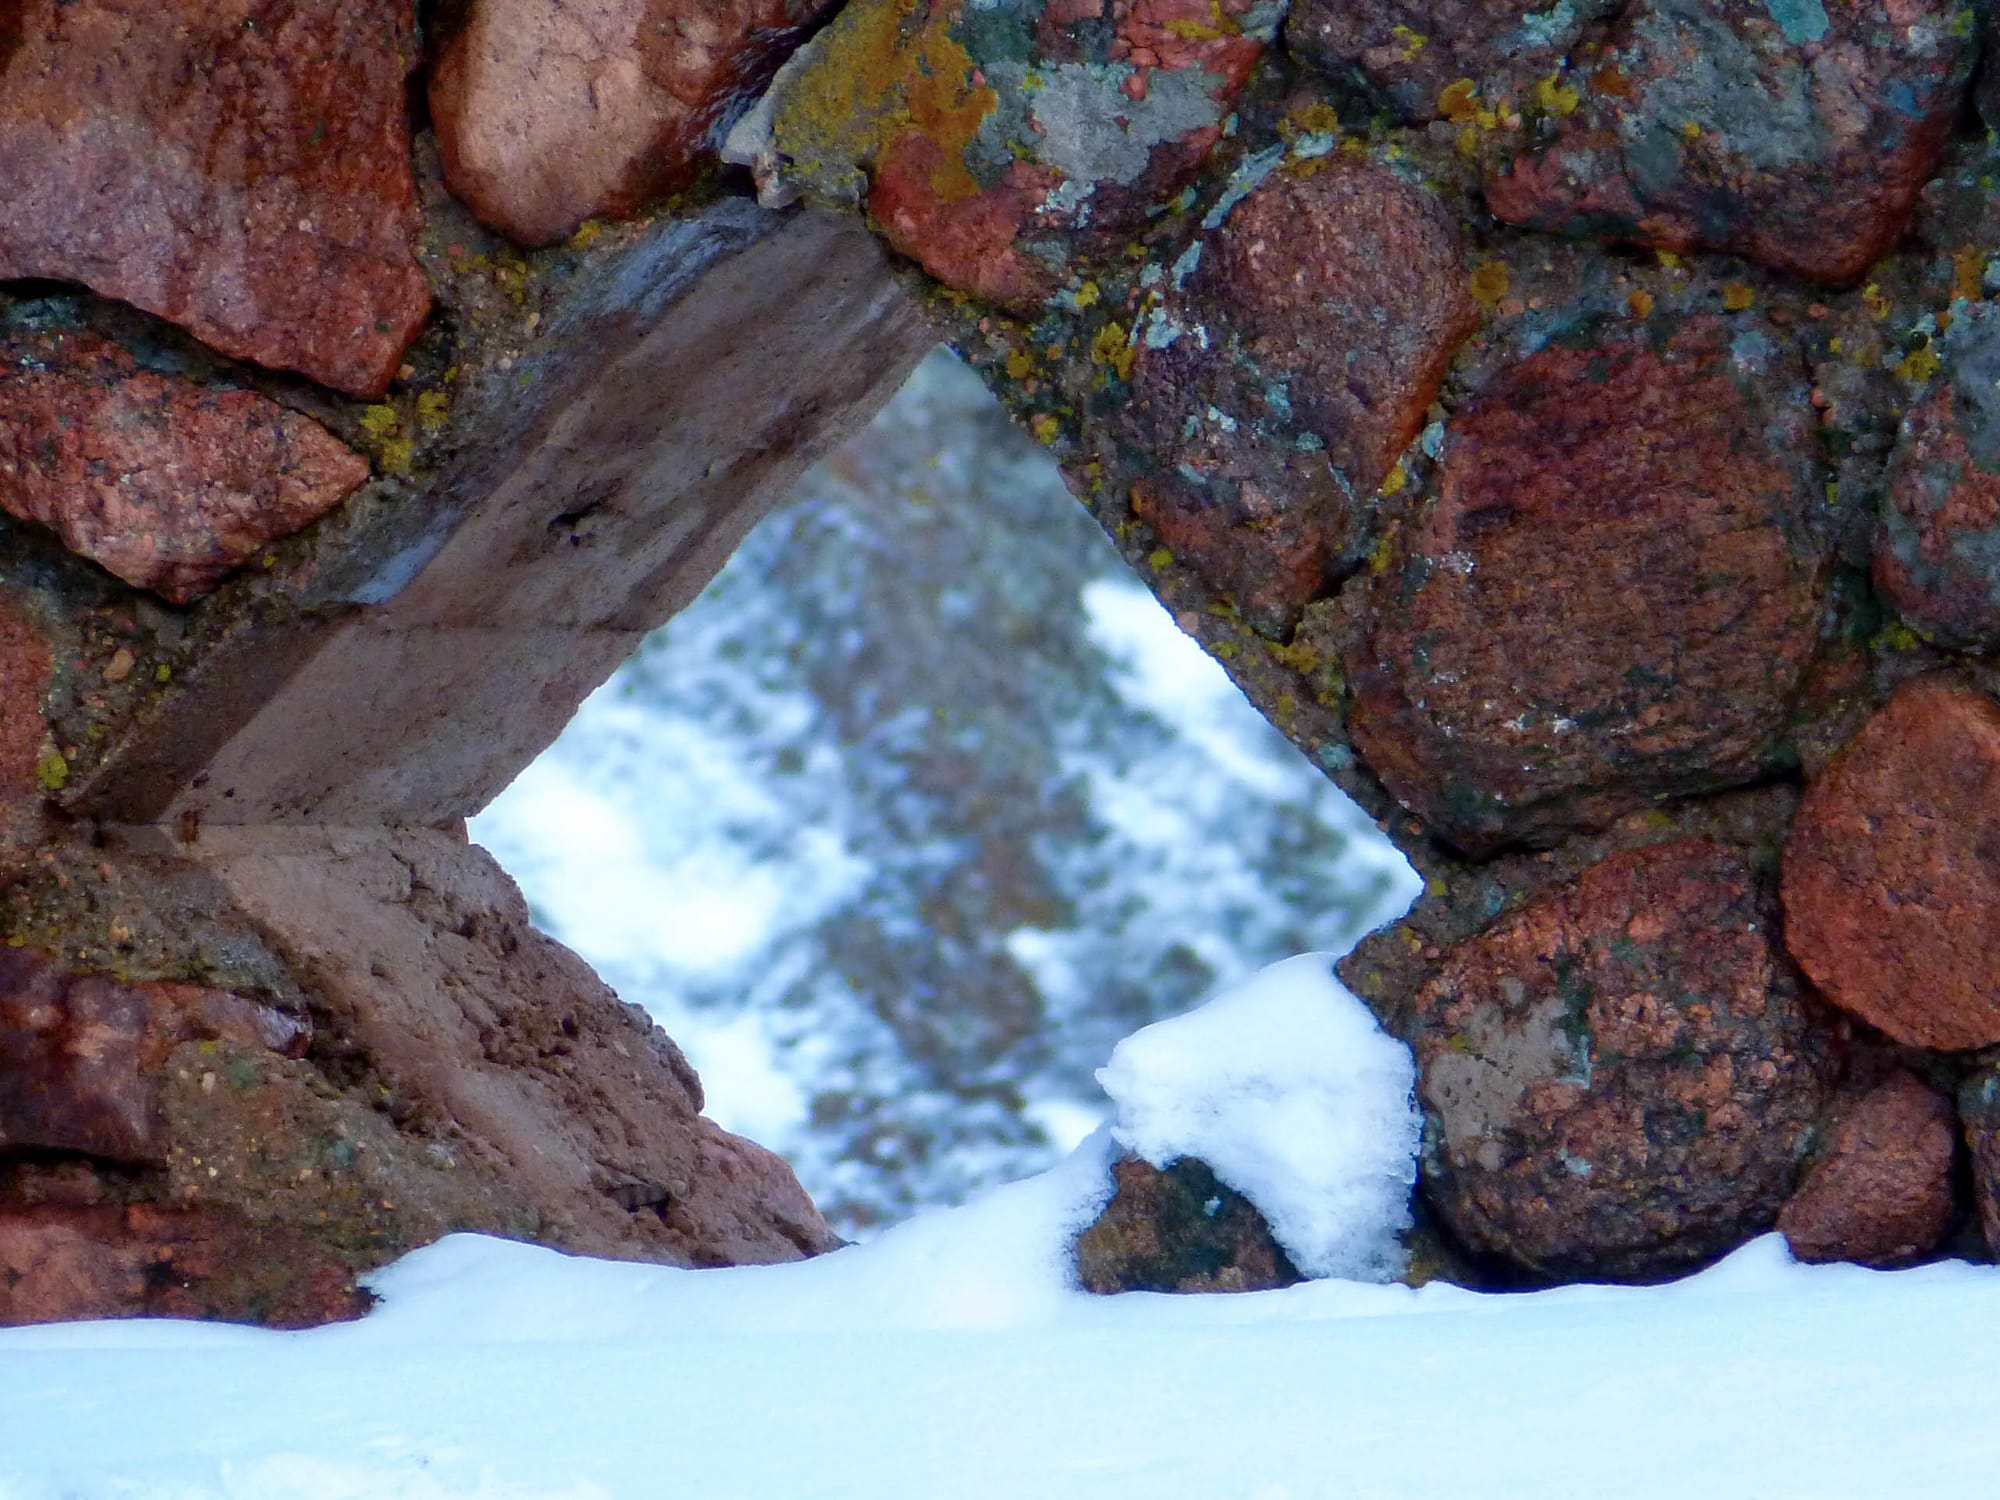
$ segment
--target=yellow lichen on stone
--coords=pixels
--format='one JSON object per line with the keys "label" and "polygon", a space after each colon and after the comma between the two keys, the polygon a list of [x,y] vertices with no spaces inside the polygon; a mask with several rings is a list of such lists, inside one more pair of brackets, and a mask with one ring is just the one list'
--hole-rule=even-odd
{"label": "yellow lichen on stone", "polygon": [[449,398],[441,392],[425,392],[418,395],[415,402],[415,414],[418,425],[426,430],[436,429],[446,421],[449,409]]}
{"label": "yellow lichen on stone", "polygon": [[1030,424],[1031,433],[1037,440],[1045,445],[1052,445],[1060,434],[1060,422],[1052,415],[1044,413],[1033,418]]}
{"label": "yellow lichen on stone", "polygon": [[1401,50],[1401,60],[1408,62],[1414,59],[1428,43],[1428,38],[1405,25],[1392,26],[1391,34]]}
{"label": "yellow lichen on stone", "polygon": [[1470,277],[1470,290],[1477,301],[1490,310],[1495,307],[1506,295],[1510,286],[1510,274],[1506,265],[1498,261],[1487,261],[1475,268]]}
{"label": "yellow lichen on stone", "polygon": [[1754,290],[1745,283],[1732,281],[1723,285],[1723,303],[1726,310],[1734,312],[1747,310],[1753,305],[1755,298]]}
{"label": "yellow lichen on stone", "polygon": [[1978,301],[1983,299],[1987,258],[1983,252],[1970,244],[1953,253],[1952,260],[1954,277],[1953,296],[1955,300]]}
{"label": "yellow lichen on stone", "polygon": [[1093,341],[1091,357],[1094,363],[1114,371],[1120,380],[1129,382],[1137,355],[1137,348],[1127,337],[1123,329],[1115,324],[1108,324],[1099,330]]}
{"label": "yellow lichen on stone", "polygon": [[1379,487],[1379,493],[1383,496],[1393,496],[1401,492],[1408,484],[1408,473],[1403,463],[1399,460],[1383,479]]}
{"label": "yellow lichen on stone", "polygon": [[1014,349],[1008,356],[1005,362],[1005,369],[1009,378],[1018,381],[1026,379],[1034,370],[1034,359],[1030,353],[1021,349]]}
{"label": "yellow lichen on stone", "polygon": [[1890,307],[1888,302],[1881,292],[1878,284],[1871,282],[1864,287],[1860,295],[1863,306],[1875,321],[1885,320],[1889,316]]}
{"label": "yellow lichen on stone", "polygon": [[1937,372],[1940,361],[1927,337],[1922,345],[1905,356],[1896,366],[1896,373],[1904,379],[1913,383],[1920,383],[1929,379]]}
{"label": "yellow lichen on stone", "polygon": [[1543,112],[1559,117],[1566,117],[1574,113],[1579,106],[1580,94],[1575,88],[1563,85],[1560,80],[1560,73],[1554,73],[1536,83],[1536,100]]}
{"label": "yellow lichen on stone", "polygon": [[1633,316],[1641,318],[1649,316],[1654,309],[1655,301],[1651,294],[1642,288],[1636,288],[1628,295],[1627,306]]}
{"label": "yellow lichen on stone", "polygon": [[973,197],[981,188],[963,159],[965,151],[999,100],[949,26],[957,7],[914,0],[862,0],[843,9],[819,39],[820,53],[780,98],[773,122],[773,143],[826,192],[845,175],[847,196],[859,195],[857,177],[903,134],[915,131],[940,149],[930,186],[947,202]]}
{"label": "yellow lichen on stone", "polygon": [[1442,89],[1437,100],[1437,107],[1442,117],[1454,124],[1468,125],[1472,122],[1477,111],[1477,85],[1471,78],[1460,78]]}
{"label": "yellow lichen on stone", "polygon": [[70,770],[68,762],[61,753],[52,751],[39,759],[37,763],[37,781],[44,791],[52,793],[62,790],[68,781]]}

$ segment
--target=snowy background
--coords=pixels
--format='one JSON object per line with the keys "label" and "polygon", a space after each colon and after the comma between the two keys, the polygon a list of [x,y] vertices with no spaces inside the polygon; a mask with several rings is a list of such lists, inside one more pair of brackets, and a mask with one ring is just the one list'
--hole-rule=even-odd
{"label": "snowy background", "polygon": [[794,503],[758,528],[702,598],[649,641],[472,830],[522,885],[542,926],[590,960],[625,999],[644,1005],[691,1056],[717,1121],[785,1154],[837,1229],[849,1235],[1046,1167],[1099,1123],[1105,1102],[1091,1075],[1120,1037],[1279,957],[1345,947],[1414,899],[1416,878],[1371,824],[1268,725],[1130,573],[1063,484],[1048,453],[1013,426],[970,372],[939,351],[869,428],[806,478]]}

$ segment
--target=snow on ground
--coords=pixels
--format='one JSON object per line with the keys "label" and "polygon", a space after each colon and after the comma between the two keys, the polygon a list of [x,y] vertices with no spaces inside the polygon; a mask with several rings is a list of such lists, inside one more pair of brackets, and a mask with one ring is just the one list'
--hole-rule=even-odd
{"label": "snow on ground", "polygon": [[[155,1321],[0,1331],[0,1500],[600,1500],[671,1495],[723,1500],[1144,1497],[1148,1500],[1478,1500],[1829,1500],[1993,1492],[2000,1465],[2000,1270],[1952,1263],[1899,1273],[1794,1265],[1774,1235],[1683,1283],[1647,1289],[1581,1287],[1512,1297],[1331,1280],[1242,1296],[1092,1298],[1067,1286],[1063,1246],[1101,1201],[1115,1142],[1102,1130],[1053,1171],[891,1228],[873,1241],[803,1265],[697,1272],[590,1260],[464,1235],[412,1255],[375,1279],[383,1304],[362,1323],[296,1334]],[[1159,1110],[1216,1094],[1215,1081],[1186,1073],[1214,1015],[1122,1058],[1127,1095]],[[1297,965],[1225,1004],[1237,1028],[1261,1012],[1269,1045],[1330,992],[1301,982]],[[1243,1078],[1243,1046],[1232,1041],[1221,1071]]]}

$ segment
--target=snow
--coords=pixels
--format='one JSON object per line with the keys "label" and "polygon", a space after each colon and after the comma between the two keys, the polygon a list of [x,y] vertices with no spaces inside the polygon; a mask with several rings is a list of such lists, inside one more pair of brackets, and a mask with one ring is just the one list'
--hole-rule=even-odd
{"label": "snow", "polygon": [[1307,954],[1267,967],[1185,1015],[1148,1026],[1120,1043],[1097,1077],[1118,1110],[1113,1135],[1123,1147],[1161,1168],[1184,1156],[1199,1158],[1258,1207],[1296,1267],[1307,1276],[1387,1281],[1404,1268],[1399,1233],[1406,1228],[1422,1122],[1413,1100],[1415,1069],[1409,1049],[1382,1033],[1370,1011],[1334,978],[1331,954]]}
{"label": "snow", "polygon": [[[1508,1296],[1331,1279],[1239,1296],[1091,1298],[1069,1284],[1065,1246],[1103,1201],[1117,1144],[1106,1128],[1051,1171],[895,1226],[870,1243],[794,1266],[697,1271],[571,1258],[537,1247],[460,1234],[407,1257],[374,1278],[382,1304],[363,1322],[300,1333],[143,1321],[0,1330],[0,1500],[612,1500],[671,1495],[723,1500],[1146,1497],[1150,1500],[1562,1500],[1571,1497],[1859,1500],[1931,1492],[1989,1493],[2000,1450],[2000,1270],[1951,1262],[1899,1273],[1795,1265],[1776,1235],[1679,1284],[1647,1288],[1578,1287]],[[1324,1148],[1372,1159],[1405,1129],[1380,1078],[1330,1104],[1274,1059],[1297,1036],[1358,1078],[1381,1051],[1315,958],[1292,962],[1121,1049],[1112,1073],[1141,1128],[1187,1129],[1213,1151],[1218,1127],[1201,1106],[1260,1076],[1278,1107],[1302,1090]]]}

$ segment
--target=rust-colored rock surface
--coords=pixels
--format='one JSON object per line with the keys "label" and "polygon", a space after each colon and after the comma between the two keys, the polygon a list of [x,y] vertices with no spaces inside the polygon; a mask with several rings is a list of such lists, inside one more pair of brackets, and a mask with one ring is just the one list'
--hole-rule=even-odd
{"label": "rust-colored rock surface", "polygon": [[223,1214],[134,1206],[44,1204],[26,1208],[0,1206],[0,1326],[132,1316],[253,1320],[279,1328],[298,1328],[359,1317],[371,1301],[347,1268],[296,1231]]}
{"label": "rust-colored rock surface", "polygon": [[[534,1226],[535,1237],[584,1253],[694,1265],[769,1263],[820,1253],[839,1243],[781,1159],[703,1118],[701,1084],[679,1049],[636,1007],[624,1005],[575,955],[533,929],[521,894],[485,852],[446,833],[247,829],[204,832],[194,852],[260,927],[286,934],[288,962],[327,1011],[328,1045],[358,1057],[415,1130],[373,1148],[384,1181],[417,1179],[434,1143],[444,1148],[461,1199],[478,1183]],[[263,1069],[237,1097],[209,1093],[181,1078],[165,1100],[171,1134],[183,1153],[225,1164],[222,1183],[209,1184],[177,1158],[177,1181],[192,1183],[202,1201],[265,1215],[297,1191],[288,1159],[268,1143],[272,1135],[309,1145],[317,1111],[282,1070]],[[464,1210],[448,1200],[427,1208],[411,1185],[375,1195],[399,1206],[379,1218],[379,1242],[390,1255],[435,1237],[434,1223]],[[416,1165],[379,1164],[399,1151]]]}
{"label": "rust-colored rock surface", "polygon": [[0,507],[54,530],[67,546],[125,580],[180,604],[201,596],[268,544],[314,522],[369,477],[369,463],[313,420],[251,391],[218,389],[140,369],[122,349],[85,333],[56,338],[0,339]]}
{"label": "rust-colored rock surface", "polygon": [[50,686],[53,666],[49,644],[36,622],[11,595],[0,591],[0,875],[6,874],[41,831],[37,807],[46,788],[42,784],[45,765],[51,778],[56,774],[53,762],[44,759],[53,754],[42,705]]}
{"label": "rust-colored rock surface", "polygon": [[1451,949],[1415,999],[1414,1043],[1427,1122],[1423,1186],[1445,1222],[1465,1244],[1542,1275],[1615,1278],[1657,1275],[1716,1254],[1769,1227],[1788,1195],[1827,1093],[1828,1052],[1825,1027],[1776,942],[1776,904],[1735,849],[1688,839],[1611,856],[1562,889]]}
{"label": "rust-colored rock surface", "polygon": [[1004,0],[978,7],[960,1],[854,0],[785,72],[746,137],[730,139],[731,158],[753,163],[769,200],[807,193],[825,202],[863,204],[890,244],[949,285],[1027,314],[1061,286],[1070,252],[1080,243],[1106,248],[1143,224],[1194,172],[1223,133],[1230,108],[1271,37],[1278,14],[1249,0]]}
{"label": "rust-colored rock surface", "polygon": [[1087,1291],[1102,1294],[1136,1291],[1191,1293],[1269,1290],[1303,1280],[1253,1204],[1220,1181],[1205,1163],[1185,1157],[1162,1170],[1141,1159],[1126,1156],[1114,1164],[1115,1193],[1098,1218],[1079,1235],[1074,1252],[1079,1283]]}
{"label": "rust-colored rock surface", "polygon": [[416,213],[404,79],[414,53],[410,0],[300,6],[281,0],[17,0],[0,54],[0,162],[6,163],[6,191],[0,195],[0,276],[74,280],[172,320],[226,354],[302,374],[355,396],[384,392],[429,308],[429,288],[412,252]]}
{"label": "rust-colored rock surface", "polygon": [[1362,83],[1389,101],[1406,120],[1429,120],[1451,111],[1447,91],[1457,84],[1467,108],[1477,96],[1492,101],[1510,97],[1516,105],[1532,95],[1532,83],[1555,73],[1588,23],[1615,9],[1615,0],[1582,0],[1549,7],[1530,0],[1295,0],[1286,19],[1285,42],[1290,50],[1339,81]]}
{"label": "rust-colored rock surface", "polygon": [[707,138],[733,104],[758,92],[807,27],[829,9],[829,0],[735,0],[723,5],[685,0],[592,0],[583,4],[552,5],[543,0],[476,0],[429,70],[429,100],[448,187],[484,220],[524,245],[543,245],[562,239],[590,217],[630,215],[652,200],[685,186],[712,160]]}
{"label": "rust-colored rock surface", "polygon": [[173,1048],[190,1039],[222,1040],[291,1057],[303,1056],[310,1037],[309,1022],[242,997],[185,984],[123,984],[106,976],[66,972],[51,955],[26,948],[0,948],[0,1150],[24,1147],[78,1152],[123,1161],[163,1160],[158,1075]]}
{"label": "rust-colored rock surface", "polygon": [[1477,323],[1477,307],[1466,285],[1457,230],[1436,196],[1375,164],[1334,159],[1302,174],[1277,173],[1236,205],[1220,228],[1190,253],[1195,269],[1142,321],[1131,398],[1110,420],[1113,433],[1152,455],[1157,471],[1138,487],[1134,505],[1166,544],[1261,625],[1282,632],[1323,589],[1353,544],[1367,503],[1421,427],[1451,354]]}
{"label": "rust-colored rock surface", "polygon": [[1974,305],[1955,321],[1942,342],[1944,365],[1940,378],[1903,419],[1872,563],[1875,584],[1907,623],[1944,645],[1986,652],[2000,645],[2000,394],[2000,322],[1982,305]]}
{"label": "rust-colored rock surface", "polygon": [[1928,677],[1904,685],[1809,786],[1784,854],[1785,939],[1792,953],[1827,999],[1905,1044],[1949,1051],[2000,1044],[2000,753],[2000,706],[1973,689]]}
{"label": "rust-colored rock surface", "polygon": [[1956,1147],[1956,1118],[1950,1102],[1905,1070],[1898,1070],[1877,1086],[1849,1099],[1836,1113],[1830,1139],[1798,1190],[1780,1212],[1777,1224],[1797,1258],[1808,1261],[1848,1261],[1883,1267],[1907,1263],[1935,1249],[1950,1227],[1956,1207],[1950,1178]]}
{"label": "rust-colored rock surface", "polygon": [[1768,5],[1759,0],[1639,0],[1622,13],[1604,47],[1576,53],[1560,84],[1547,91],[1544,140],[1487,180],[1487,201],[1498,218],[1517,225],[1641,243],[1672,251],[1707,249],[1741,253],[1778,270],[1834,284],[1856,279],[1901,236],[1963,100],[1977,46],[1971,12],[1954,0],[1854,0]]}
{"label": "rust-colored rock surface", "polygon": [[1354,745],[1395,796],[1460,847],[1477,852],[1514,839],[1596,824],[1667,794],[1725,786],[1755,776],[1773,749],[1818,630],[1823,550],[1811,517],[1823,500],[1811,464],[1812,428],[1797,359],[1765,333],[1698,318],[1658,343],[1631,336],[1572,348],[1554,344],[1504,370],[1450,421],[1438,497],[1411,521],[1368,591],[1369,627],[1349,651]]}

